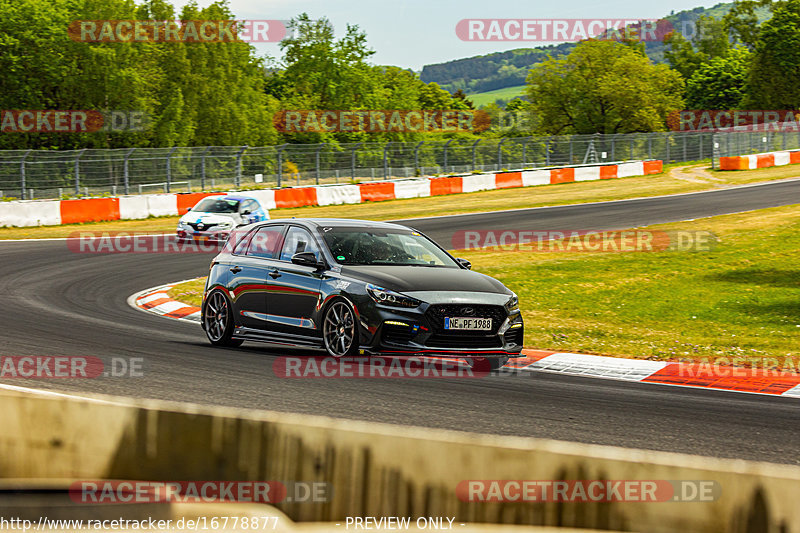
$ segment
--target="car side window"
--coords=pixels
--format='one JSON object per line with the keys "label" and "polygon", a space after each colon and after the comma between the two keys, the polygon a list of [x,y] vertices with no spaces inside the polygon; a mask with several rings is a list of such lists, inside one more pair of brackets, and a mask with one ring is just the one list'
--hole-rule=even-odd
{"label": "car side window", "polygon": [[226,244],[227,247],[233,246],[233,251],[231,252],[235,255],[244,255],[251,239],[256,232],[257,231],[251,231],[244,234],[246,232],[239,230],[234,230]]}
{"label": "car side window", "polygon": [[258,229],[250,240],[246,255],[250,256],[266,258],[275,258],[280,250],[282,242],[282,237],[284,225],[274,225],[272,226],[265,226]]}
{"label": "car side window", "polygon": [[292,256],[301,252],[313,252],[318,258],[320,257],[319,250],[315,241],[311,235],[307,230],[297,227],[291,227],[288,232],[280,255],[280,260],[285,261],[291,261]]}
{"label": "car side window", "polygon": [[242,202],[242,207],[241,205],[240,212],[242,212],[247,211],[251,213],[257,210],[258,208],[258,204],[253,200],[246,200]]}

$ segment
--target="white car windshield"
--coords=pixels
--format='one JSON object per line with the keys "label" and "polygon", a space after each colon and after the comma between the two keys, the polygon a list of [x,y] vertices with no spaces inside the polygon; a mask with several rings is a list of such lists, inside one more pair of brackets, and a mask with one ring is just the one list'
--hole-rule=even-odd
{"label": "white car windshield", "polygon": [[191,211],[209,213],[235,213],[238,211],[239,201],[230,199],[208,197],[200,201]]}

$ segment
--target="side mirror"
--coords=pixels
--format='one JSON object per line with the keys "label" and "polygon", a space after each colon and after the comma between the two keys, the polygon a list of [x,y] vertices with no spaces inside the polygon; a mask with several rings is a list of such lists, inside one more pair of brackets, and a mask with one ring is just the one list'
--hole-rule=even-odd
{"label": "side mirror", "polygon": [[242,211],[241,212],[242,215],[247,215],[251,214],[251,211],[247,209],[246,209]]}
{"label": "side mirror", "polygon": [[317,259],[316,255],[312,252],[301,252],[292,256],[291,261],[294,264],[318,268],[322,268],[326,265]]}
{"label": "side mirror", "polygon": [[192,210],[192,207],[188,207],[187,209],[187,213],[188,212]]}
{"label": "side mirror", "polygon": [[465,259],[461,258],[455,258],[459,265],[468,270],[471,270],[472,264],[471,266],[471,262]]}

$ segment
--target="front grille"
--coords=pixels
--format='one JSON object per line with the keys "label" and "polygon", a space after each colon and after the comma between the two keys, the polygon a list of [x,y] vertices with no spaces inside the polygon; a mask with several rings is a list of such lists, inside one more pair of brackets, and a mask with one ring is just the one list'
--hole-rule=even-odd
{"label": "front grille", "polygon": [[384,324],[382,332],[382,340],[384,343],[391,344],[404,345],[408,344],[415,335],[415,333],[410,326],[403,326],[388,324]]}
{"label": "front grille", "polygon": [[[194,230],[199,231],[205,231],[210,229],[218,225],[218,224],[214,223],[208,224],[204,223],[200,224],[196,223],[189,223],[189,226],[193,228]],[[202,229],[197,227],[202,225]]]}
{"label": "front grille", "polygon": [[426,340],[426,346],[434,348],[497,348],[502,347],[502,343],[498,335],[480,335],[473,331],[461,331],[457,333],[434,333]]}
{"label": "front grille", "polygon": [[[496,335],[498,330],[507,317],[507,312],[503,306],[479,304],[439,304],[430,306],[426,313],[434,333],[441,333],[449,336],[468,337],[484,337],[492,335]],[[492,318],[492,331],[479,332],[467,330],[444,330],[444,317],[461,317]]]}

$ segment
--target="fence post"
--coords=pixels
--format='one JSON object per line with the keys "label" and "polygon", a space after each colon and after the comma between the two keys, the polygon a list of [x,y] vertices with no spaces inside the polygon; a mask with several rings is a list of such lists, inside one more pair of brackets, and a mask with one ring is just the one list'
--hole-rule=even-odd
{"label": "fence post", "polygon": [[205,150],[201,153],[201,191],[205,191],[206,171],[206,154],[211,150],[212,146],[207,146]]}
{"label": "fence post", "polygon": [[388,179],[388,155],[387,153],[391,142],[387,142],[384,147],[383,152],[383,161],[384,175],[384,179]]}
{"label": "fence post", "polygon": [[80,196],[79,168],[79,161],[86,149],[81,149],[76,158],[74,164],[74,172],[75,176],[74,180],[75,192],[76,196]]}
{"label": "fence post", "polygon": [[549,166],[550,164],[550,140],[552,140],[548,138],[545,142],[545,166]]}
{"label": "fence post", "polygon": [[648,159],[653,159],[652,152],[652,134],[647,134],[648,142]]}
{"label": "fence post", "polygon": [[237,154],[237,168],[235,178],[235,187],[238,188],[241,186],[242,166],[242,160],[243,154],[249,146],[245,144]]}
{"label": "fence post", "polygon": [[320,181],[320,153],[322,149],[327,143],[320,143],[316,149],[315,158],[315,179],[317,186]]}
{"label": "fence post", "polygon": [[282,182],[282,177],[283,155],[283,151],[289,144],[284,144],[277,147],[278,151],[277,152],[277,161],[278,165],[277,178],[277,186],[280,187]]}
{"label": "fence post", "polygon": [[671,161],[670,154],[671,134],[672,133],[668,132],[665,134],[666,152],[666,159],[663,163],[668,163]]}
{"label": "fence post", "polygon": [[481,141],[481,139],[477,139],[473,144],[472,149],[472,171],[474,172],[476,169],[476,150],[477,146]]}
{"label": "fence post", "polygon": [[168,154],[166,160],[166,191],[167,193],[171,192],[171,183],[172,179],[171,170],[171,157],[173,153],[177,150],[177,147],[173,147]]}
{"label": "fence post", "polygon": [[352,148],[351,153],[351,180],[355,181],[355,170],[356,152],[358,149],[363,143],[359,142]]}
{"label": "fence post", "polygon": [[124,194],[127,195],[129,194],[129,158],[136,148],[132,148],[125,154],[124,165]]}
{"label": "fence post", "polygon": [[419,148],[423,145],[425,141],[421,141],[415,146],[414,153],[414,174],[416,177],[419,171],[419,163],[418,156]]}
{"label": "fence post", "polygon": [[25,160],[32,150],[29,149],[23,156],[21,161],[20,172],[20,185],[21,195],[20,197],[23,201],[25,198],[26,181]]}
{"label": "fence post", "polygon": [[448,164],[448,148],[451,143],[453,139],[449,139],[444,145],[443,150],[444,150],[443,155],[443,173],[446,173],[446,169]]}
{"label": "fence post", "polygon": [[505,137],[499,141],[497,149],[497,171],[500,171],[502,166],[502,146],[504,142],[509,138]]}

